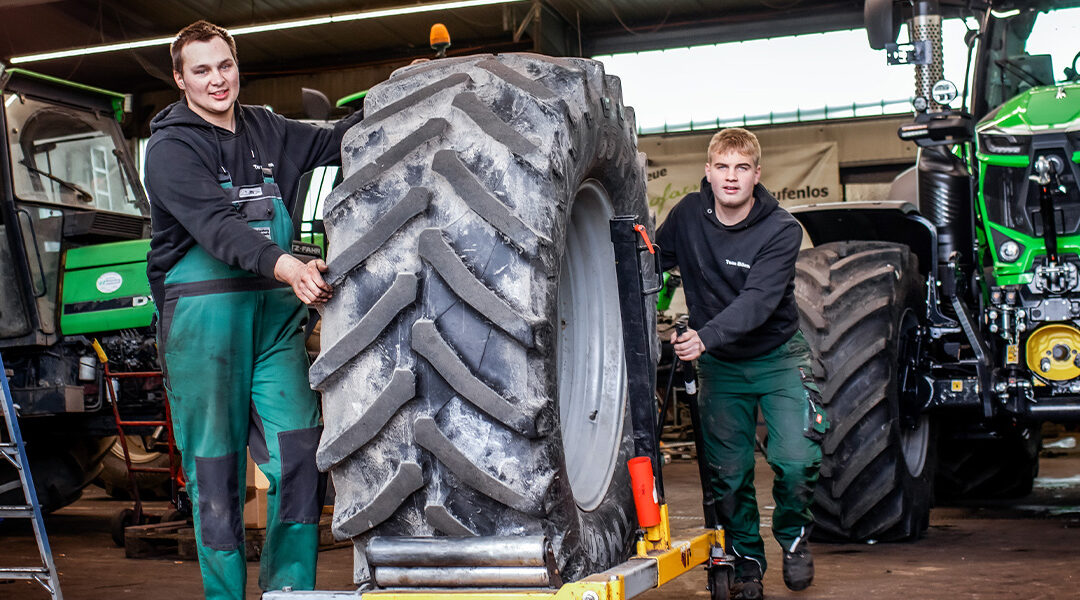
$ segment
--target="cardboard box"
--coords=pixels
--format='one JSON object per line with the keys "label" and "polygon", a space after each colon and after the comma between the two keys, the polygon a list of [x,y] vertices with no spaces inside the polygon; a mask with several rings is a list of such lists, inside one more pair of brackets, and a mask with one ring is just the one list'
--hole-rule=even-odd
{"label": "cardboard box", "polygon": [[247,453],[246,490],[244,512],[244,518],[245,528],[265,529],[267,522],[267,493],[269,486],[269,481]]}

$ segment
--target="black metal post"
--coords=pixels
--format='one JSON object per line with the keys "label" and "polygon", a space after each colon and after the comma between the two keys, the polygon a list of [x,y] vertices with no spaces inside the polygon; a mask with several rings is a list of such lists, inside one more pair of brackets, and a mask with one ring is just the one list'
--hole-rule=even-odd
{"label": "black metal post", "polygon": [[632,216],[616,216],[610,221],[611,237],[613,244],[620,301],[625,359],[628,377],[627,392],[632,424],[636,456],[648,456],[652,461],[660,503],[663,504],[664,490],[657,441],[657,407],[655,395],[655,362],[652,358],[650,340],[656,335],[656,331],[649,331],[650,322],[647,318],[645,287],[642,278],[641,250],[638,244],[640,237],[635,228],[636,218]]}
{"label": "black metal post", "polygon": [[[677,359],[673,357],[672,362],[665,387],[665,391],[661,402],[661,406],[658,419],[657,434],[658,443],[662,436],[664,427],[666,422],[666,416],[673,402],[675,377],[677,373]],[[677,402],[675,402],[675,409],[677,415]]]}
{"label": "black metal post", "polygon": [[[697,383],[696,374],[692,363],[680,360],[675,356],[676,366],[683,376],[685,392],[693,430],[696,449],[696,454],[703,499],[703,511],[706,528],[713,529],[717,524],[717,519],[711,474],[707,464],[699,406],[697,399]],[[687,322],[681,318],[676,324],[676,332],[679,337],[687,331]]]}

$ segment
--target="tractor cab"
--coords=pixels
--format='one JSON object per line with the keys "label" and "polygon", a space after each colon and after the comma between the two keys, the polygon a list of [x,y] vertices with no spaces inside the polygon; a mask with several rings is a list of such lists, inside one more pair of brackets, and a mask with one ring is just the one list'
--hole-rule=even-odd
{"label": "tractor cab", "polygon": [[[1080,9],[1075,2],[1034,3],[1016,2],[989,10],[980,28],[973,67],[972,112],[979,118],[974,128],[972,167],[976,190],[975,221],[986,279],[983,315],[991,336],[1006,348],[1005,372],[1012,376],[1003,387],[1010,406],[1026,395],[1043,408],[1069,396],[1072,408],[1080,391],[1080,327],[1080,186],[1080,76],[1077,71],[1080,54]],[[1011,384],[1016,380],[1032,384],[1035,389]]]}
{"label": "tractor cab", "polygon": [[[1080,246],[1080,193],[1076,184],[1080,157],[1080,76],[1076,72],[1080,48],[1075,42],[1080,34],[1080,8],[1059,9],[1026,7],[988,13],[974,70],[976,74],[971,108],[981,118],[975,127],[975,165],[982,198],[980,219],[987,244],[988,260],[1000,285],[1033,284],[1038,278],[1036,272],[1047,265],[1049,255],[1074,273]],[[1056,184],[1051,191],[1051,210],[1045,211],[1037,171],[1040,158],[1051,163]],[[1050,291],[1038,285],[1030,291],[1037,293]]]}
{"label": "tractor cab", "polygon": [[[149,206],[119,124],[124,112],[126,96],[18,69],[0,71],[0,90],[3,106],[0,117],[8,142],[0,148],[0,290],[0,345],[6,365],[12,370],[11,389],[23,415],[95,412],[102,400],[91,340],[98,337],[114,357],[132,354],[118,347],[135,345],[143,363],[152,362],[152,335],[149,330],[153,312],[145,270],[150,225]],[[161,404],[155,400],[148,403],[153,409]]]}
{"label": "tractor cab", "polygon": [[[149,207],[117,121],[123,114],[125,96],[17,69],[7,69],[0,74],[3,107],[0,117],[8,141],[0,151],[0,282],[0,348],[52,345],[63,333],[59,323],[63,310],[61,294],[63,259],[67,251],[90,245],[149,237]],[[114,284],[103,282],[106,290]]]}

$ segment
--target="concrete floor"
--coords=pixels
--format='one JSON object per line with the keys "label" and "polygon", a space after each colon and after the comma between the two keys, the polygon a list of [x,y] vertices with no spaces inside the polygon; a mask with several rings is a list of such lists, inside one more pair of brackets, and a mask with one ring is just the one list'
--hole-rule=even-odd
{"label": "concrete floor", "polygon": [[[913,544],[814,544],[817,577],[811,589],[796,593],[785,589],[780,572],[780,550],[770,537],[767,525],[771,512],[770,470],[760,457],[756,469],[770,568],[765,578],[766,598],[834,599],[867,598],[906,600],[910,598],[1035,599],[1080,598],[1080,560],[1075,552],[1080,543],[1080,450],[1061,451],[1044,458],[1033,495],[1018,501],[934,508],[927,537]],[[82,500],[48,517],[46,524],[67,600],[113,600],[117,598],[200,599],[201,589],[197,564],[191,561],[125,559],[123,549],[114,547],[109,534],[109,517],[129,503],[108,499],[99,489],[90,487]],[[688,537],[702,524],[696,464],[680,460],[666,467],[665,478],[675,537]],[[0,566],[22,566],[38,560],[30,527],[11,521],[0,524]],[[351,585],[351,549],[321,552],[318,588],[345,590]],[[646,600],[706,598],[704,571],[697,569],[642,597]],[[32,600],[49,598],[38,586],[26,582],[0,583],[0,600]],[[249,598],[258,598],[256,563],[249,564]],[[166,503],[150,504],[161,512]]]}

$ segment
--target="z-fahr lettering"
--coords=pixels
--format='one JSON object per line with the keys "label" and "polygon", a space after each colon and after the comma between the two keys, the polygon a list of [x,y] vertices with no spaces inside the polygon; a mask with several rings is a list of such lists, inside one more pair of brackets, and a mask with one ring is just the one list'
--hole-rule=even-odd
{"label": "z-fahr lettering", "polygon": [[725,265],[732,266],[744,269],[751,269],[750,265],[742,261],[734,261],[730,259],[725,259]]}

